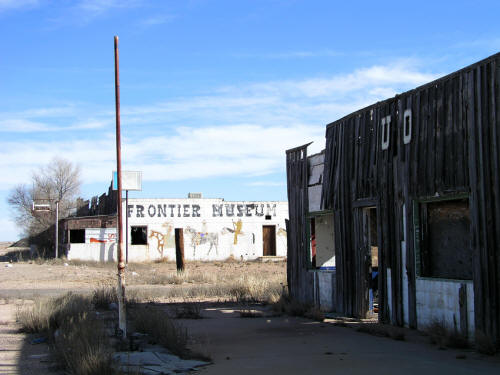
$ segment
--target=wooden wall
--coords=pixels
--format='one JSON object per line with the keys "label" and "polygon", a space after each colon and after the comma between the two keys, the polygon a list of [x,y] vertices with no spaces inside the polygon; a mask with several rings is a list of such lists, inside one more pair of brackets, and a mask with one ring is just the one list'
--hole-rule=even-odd
{"label": "wooden wall", "polygon": [[309,265],[309,243],[307,235],[308,232],[307,227],[308,222],[306,217],[308,210],[308,171],[307,148],[308,144],[286,151],[287,163],[287,179],[289,210],[289,219],[287,227],[287,242],[288,246],[287,257],[287,276],[289,293],[292,298],[305,303],[311,303],[314,301],[313,278],[314,275],[308,271]]}
{"label": "wooden wall", "polygon": [[[482,61],[423,86],[358,111],[328,125],[326,132],[326,145],[322,208],[333,210],[335,218],[338,310],[348,315],[361,316],[365,313],[359,273],[363,268],[359,254],[360,244],[360,208],[371,206],[377,206],[379,248],[380,320],[403,325],[403,271],[408,274],[409,322],[412,327],[417,325],[415,291],[414,201],[431,198],[449,198],[462,195],[468,196],[471,219],[471,248],[473,252],[473,274],[475,301],[475,326],[498,341],[500,337],[500,144],[500,53]],[[291,236],[303,206],[298,209],[299,200],[303,198],[297,184],[297,167],[303,172],[305,166],[295,159],[298,151],[287,153]],[[390,140],[388,150],[381,149],[381,118],[391,115]],[[411,108],[412,130],[411,142],[403,143],[403,112]],[[391,269],[391,296],[387,297],[386,277],[387,268]],[[406,264],[402,265],[401,243],[406,240]],[[297,248],[295,256],[302,258],[305,247]],[[403,233],[403,216],[406,212],[406,233]],[[300,276],[294,276],[293,280],[300,280]],[[388,306],[389,297],[393,306]]]}

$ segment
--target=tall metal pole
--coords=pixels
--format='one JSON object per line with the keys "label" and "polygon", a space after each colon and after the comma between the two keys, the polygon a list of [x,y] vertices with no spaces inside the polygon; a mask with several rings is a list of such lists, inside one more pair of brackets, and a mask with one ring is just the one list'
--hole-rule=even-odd
{"label": "tall metal pole", "polygon": [[58,216],[59,200],[57,200],[56,203],[56,214],[55,233],[55,258],[58,258],[58,220],[59,222]]}
{"label": "tall metal pole", "polygon": [[126,330],[125,277],[124,271],[125,267],[122,250],[123,246],[122,204],[121,163],[121,145],[120,122],[120,108],[119,61],[118,36],[114,36],[115,77],[115,101],[116,123],[116,140],[117,162],[117,174],[118,196],[117,210],[118,220],[118,240],[117,244],[118,256],[118,293],[119,321],[119,328],[122,333],[124,339],[127,334]]}

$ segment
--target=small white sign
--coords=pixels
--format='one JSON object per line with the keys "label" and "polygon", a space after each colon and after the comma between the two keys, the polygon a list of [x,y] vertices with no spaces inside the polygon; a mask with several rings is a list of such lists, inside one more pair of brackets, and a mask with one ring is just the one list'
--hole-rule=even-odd
{"label": "small white sign", "polygon": [[[142,191],[142,171],[122,171],[122,177],[121,175],[122,183],[122,190],[127,190]],[[118,183],[117,172],[113,170],[113,176],[112,174],[113,182],[113,190],[118,190]]]}

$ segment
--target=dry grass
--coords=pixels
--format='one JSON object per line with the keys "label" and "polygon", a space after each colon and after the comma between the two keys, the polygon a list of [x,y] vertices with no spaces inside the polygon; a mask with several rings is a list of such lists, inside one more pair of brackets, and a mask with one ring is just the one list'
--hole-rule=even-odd
{"label": "dry grass", "polygon": [[89,297],[70,293],[63,296],[51,299],[39,299],[35,301],[33,305],[25,306],[18,310],[16,316],[17,321],[21,324],[22,331],[30,333],[46,333],[50,331],[54,331],[62,325],[65,321],[78,316],[83,312],[92,311],[92,304]]}
{"label": "dry grass", "polygon": [[55,339],[55,346],[57,354],[67,370],[72,374],[77,375],[112,375],[117,373],[116,369],[112,360],[112,355],[113,351],[108,336],[105,331],[103,322],[92,317],[88,313],[84,313],[63,322]]}
{"label": "dry grass", "polygon": [[17,314],[17,319],[25,332],[45,334],[53,344],[54,352],[69,374],[78,375],[112,375],[117,373],[111,357],[112,349],[102,321],[98,320],[93,312],[93,306],[91,297],[69,293],[61,297],[36,301],[31,305],[22,307]]}
{"label": "dry grass", "polygon": [[118,298],[116,288],[102,286],[93,290],[92,297],[92,302],[96,309],[108,309],[111,303],[118,303]]}
{"label": "dry grass", "polygon": [[318,307],[305,303],[300,302],[290,297],[284,287],[279,298],[274,302],[271,305],[273,311],[276,315],[287,314],[285,315],[305,317],[317,321],[323,321],[325,317],[322,311]]}
{"label": "dry grass", "polygon": [[359,332],[367,333],[372,335],[391,338],[395,340],[401,341],[405,341],[405,334],[404,329],[398,327],[376,323],[360,323],[356,329]]}
{"label": "dry grass", "polygon": [[146,306],[139,306],[130,311],[135,329],[139,332],[148,334],[151,339],[156,343],[165,347],[175,354],[182,358],[186,358],[190,355],[187,347],[188,337],[186,329],[169,318],[167,314],[157,307],[145,305]]}
{"label": "dry grass", "polygon": [[491,338],[485,335],[485,333],[479,330],[476,333],[476,350],[481,353],[484,354],[489,355],[493,355],[497,352],[497,348]]}
{"label": "dry grass", "polygon": [[174,308],[174,312],[175,318],[180,319],[202,319],[201,312],[202,308],[200,302],[193,301],[191,302],[186,302],[183,304]]}
{"label": "dry grass", "polygon": [[424,332],[429,335],[431,343],[436,344],[441,348],[449,347],[450,348],[464,349],[469,348],[470,345],[466,337],[462,335],[455,330],[450,330],[441,322],[435,321],[425,329]]}

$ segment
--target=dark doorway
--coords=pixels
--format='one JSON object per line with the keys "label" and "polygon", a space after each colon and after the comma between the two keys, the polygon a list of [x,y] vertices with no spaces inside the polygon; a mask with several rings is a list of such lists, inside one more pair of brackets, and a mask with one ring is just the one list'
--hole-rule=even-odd
{"label": "dark doorway", "polygon": [[372,317],[376,317],[378,312],[379,267],[379,251],[377,213],[376,207],[363,207],[356,210],[357,224],[357,241],[356,266],[358,275],[356,275],[357,290],[356,295],[358,309],[356,315],[362,318]]}
{"label": "dark doorway", "polygon": [[263,226],[263,256],[276,256],[276,228],[273,224],[268,226]]}

